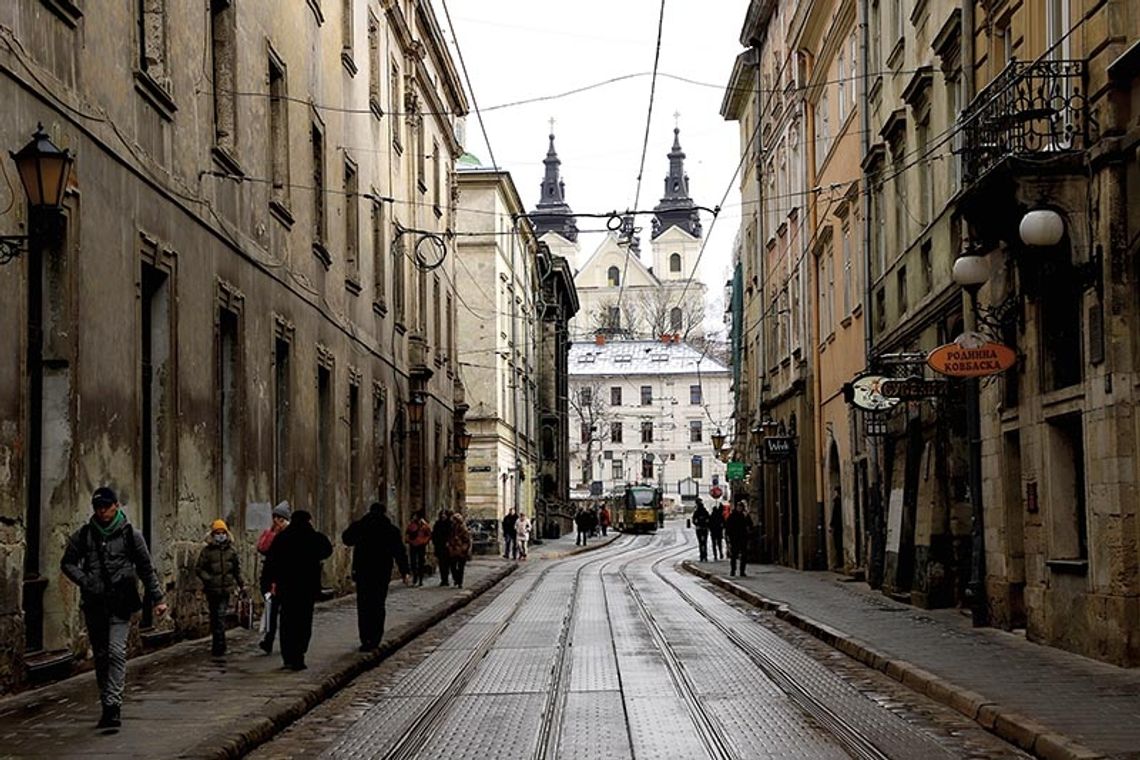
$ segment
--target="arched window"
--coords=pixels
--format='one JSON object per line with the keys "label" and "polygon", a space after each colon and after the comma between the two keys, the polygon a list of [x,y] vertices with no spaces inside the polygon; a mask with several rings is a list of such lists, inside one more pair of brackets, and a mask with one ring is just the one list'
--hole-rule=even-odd
{"label": "arched window", "polygon": [[673,307],[670,311],[670,329],[676,333],[682,332],[683,328],[683,314],[680,307]]}
{"label": "arched window", "polygon": [[680,253],[672,253],[669,258],[669,271],[680,273],[682,270],[682,261]]}
{"label": "arched window", "polygon": [[607,272],[608,285],[612,287],[620,286],[620,269],[616,266],[611,266]]}

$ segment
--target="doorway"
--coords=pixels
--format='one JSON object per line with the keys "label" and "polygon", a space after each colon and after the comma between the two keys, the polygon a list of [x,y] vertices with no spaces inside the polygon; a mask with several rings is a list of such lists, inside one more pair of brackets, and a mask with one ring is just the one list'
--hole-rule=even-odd
{"label": "doorway", "polygon": [[828,482],[830,490],[830,519],[831,545],[830,568],[838,570],[843,570],[845,563],[843,529],[843,507],[841,473],[838,448],[836,443],[832,440],[828,460]]}

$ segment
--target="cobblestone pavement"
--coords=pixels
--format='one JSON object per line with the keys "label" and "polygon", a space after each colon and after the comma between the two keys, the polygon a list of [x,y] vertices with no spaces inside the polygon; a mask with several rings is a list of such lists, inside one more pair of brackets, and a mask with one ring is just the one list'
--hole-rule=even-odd
{"label": "cobblestone pavement", "polygon": [[1140,757],[1140,671],[1123,669],[1051,647],[1037,645],[1016,634],[988,628],[974,629],[969,619],[955,610],[923,610],[889,600],[861,583],[845,582],[832,573],[798,571],[769,565],[750,567],[748,578],[728,577],[728,563],[694,563],[696,572],[710,572],[773,603],[787,607],[780,615],[805,628],[825,631],[825,637],[866,660],[875,660],[897,678],[908,679],[910,673],[942,682],[942,695],[969,714],[978,704],[977,719],[1010,739],[1030,740],[1035,735],[1053,737],[1047,750],[1040,740],[1035,752],[1059,757],[1080,755],[1081,747],[1091,752],[1088,756]]}
{"label": "cobblestone pavement", "polygon": [[533,564],[516,573],[498,594],[449,619],[260,748],[253,757],[646,758],[1025,757],[957,714],[848,659],[767,614],[729,598],[675,567],[689,535],[670,525],[653,537],[624,538],[600,551],[554,563]]}

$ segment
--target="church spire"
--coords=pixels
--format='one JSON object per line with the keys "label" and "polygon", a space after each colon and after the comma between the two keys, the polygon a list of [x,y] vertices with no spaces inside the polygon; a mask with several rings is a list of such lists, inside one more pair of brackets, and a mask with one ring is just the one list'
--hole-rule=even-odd
{"label": "church spire", "polygon": [[555,149],[552,119],[548,151],[544,160],[545,172],[541,187],[540,201],[530,216],[538,236],[553,231],[572,242],[577,240],[578,232],[576,220],[572,215],[572,210],[565,201],[565,185],[560,176],[560,160]]}
{"label": "church spire", "polygon": [[684,170],[685,154],[681,147],[679,139],[679,127],[675,127],[673,145],[668,155],[669,161],[669,172],[665,180],[665,193],[658,205],[654,209],[655,213],[652,237],[656,238],[671,226],[679,226],[695,237],[701,237],[701,225],[698,212],[693,201],[689,195],[689,179]]}

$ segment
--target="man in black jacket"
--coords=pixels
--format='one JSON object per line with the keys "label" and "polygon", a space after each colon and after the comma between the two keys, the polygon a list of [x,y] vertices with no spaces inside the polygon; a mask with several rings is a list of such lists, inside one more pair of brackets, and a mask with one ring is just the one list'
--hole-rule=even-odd
{"label": "man in black jacket", "polygon": [[311,514],[303,509],[293,513],[293,520],[273,541],[266,559],[265,573],[276,586],[278,599],[281,605],[280,634],[281,653],[285,667],[297,671],[306,669],[305,658],[311,638],[314,606],[321,589],[321,562],[332,555],[332,546],[328,538],[313,527]]}
{"label": "man in black jacket", "polygon": [[164,614],[168,606],[162,602],[163,593],[142,534],[130,525],[120,507],[115,493],[110,487],[100,487],[94,491],[92,498],[93,515],[87,523],[69,538],[61,564],[62,572],[81,589],[81,604],[93,653],[102,709],[98,728],[118,728],[121,724],[121,708],[126,675],[127,643],[131,617],[143,605],[138,596],[137,579],[141,577],[156,615]]}
{"label": "man in black jacket", "polygon": [[440,511],[432,529],[432,540],[436,561],[440,575],[440,586],[449,586],[450,560],[447,544],[451,536],[452,526],[450,512],[445,509]]}
{"label": "man in black jacket", "polygon": [[753,526],[751,518],[745,510],[745,502],[741,500],[736,502],[735,509],[726,520],[725,531],[729,544],[730,566],[730,575],[735,576],[739,559],[740,576],[745,577],[746,549]]}
{"label": "man in black jacket", "polygon": [[699,496],[696,500],[696,505],[691,520],[697,536],[699,548],[699,561],[703,562],[707,561],[707,550],[710,516]]}
{"label": "man in black jacket", "polygon": [[509,559],[516,559],[518,555],[517,532],[516,526],[518,521],[518,516],[516,508],[511,508],[507,515],[503,518],[501,524],[504,543],[504,550],[503,557]]}
{"label": "man in black jacket", "polygon": [[374,501],[366,515],[351,524],[342,534],[344,544],[353,548],[353,577],[357,587],[358,626],[362,652],[378,648],[382,638],[385,621],[385,607],[393,560],[398,565],[404,584],[409,585],[409,568],[400,530],[391,523],[382,504]]}

